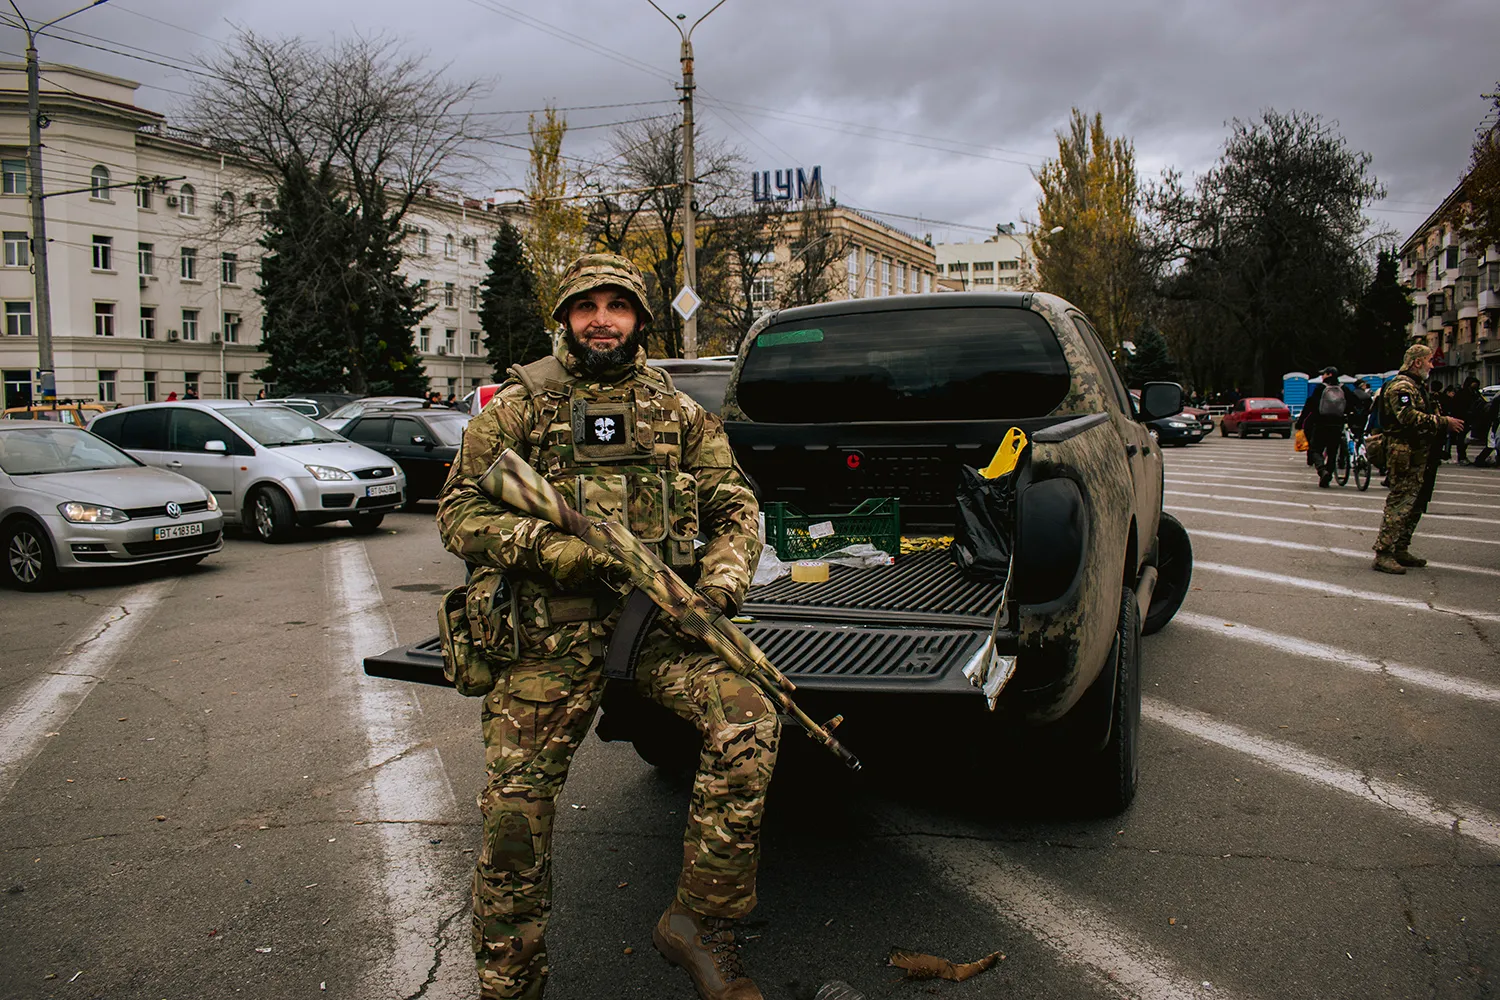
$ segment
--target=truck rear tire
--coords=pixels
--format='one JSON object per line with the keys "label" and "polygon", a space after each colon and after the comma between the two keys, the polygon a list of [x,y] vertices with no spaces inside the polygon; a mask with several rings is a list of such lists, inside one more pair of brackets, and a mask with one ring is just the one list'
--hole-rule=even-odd
{"label": "truck rear tire", "polygon": [[1091,816],[1113,816],[1130,807],[1136,794],[1139,776],[1138,747],[1141,714],[1140,653],[1141,619],[1134,591],[1127,586],[1123,588],[1116,640],[1111,653],[1112,678],[1104,671],[1097,683],[1113,683],[1109,738],[1101,749],[1089,748],[1080,752],[1071,769],[1076,781],[1079,811]]}
{"label": "truck rear tire", "polygon": [[1162,512],[1158,528],[1156,554],[1157,582],[1142,624],[1142,635],[1153,635],[1170,622],[1182,605],[1191,583],[1193,564],[1193,554],[1189,536],[1180,521],[1167,512]]}

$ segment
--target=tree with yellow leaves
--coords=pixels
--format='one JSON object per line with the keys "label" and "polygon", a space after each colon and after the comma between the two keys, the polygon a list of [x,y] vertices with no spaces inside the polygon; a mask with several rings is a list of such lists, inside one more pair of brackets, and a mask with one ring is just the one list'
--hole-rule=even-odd
{"label": "tree with yellow leaves", "polygon": [[531,138],[530,163],[527,174],[527,197],[531,214],[530,233],[525,242],[541,318],[545,328],[553,326],[548,312],[555,300],[565,268],[583,250],[585,214],[578,202],[569,198],[570,175],[560,151],[567,128],[566,118],[548,104],[540,121],[534,113],[528,119],[528,129]]}
{"label": "tree with yellow leaves", "polygon": [[1088,314],[1112,351],[1134,335],[1141,319],[1149,286],[1143,273],[1133,142],[1106,134],[1099,112],[1090,118],[1074,107],[1067,132],[1057,132],[1058,154],[1033,174],[1042,190],[1033,242],[1041,289],[1066,298]]}

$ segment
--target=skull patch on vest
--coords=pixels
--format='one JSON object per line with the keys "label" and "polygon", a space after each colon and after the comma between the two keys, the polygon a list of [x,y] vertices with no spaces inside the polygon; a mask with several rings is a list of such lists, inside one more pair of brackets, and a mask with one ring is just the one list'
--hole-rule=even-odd
{"label": "skull patch on vest", "polygon": [[598,417],[593,420],[592,426],[592,433],[589,438],[590,443],[607,444],[613,443],[618,433],[617,422],[614,417]]}

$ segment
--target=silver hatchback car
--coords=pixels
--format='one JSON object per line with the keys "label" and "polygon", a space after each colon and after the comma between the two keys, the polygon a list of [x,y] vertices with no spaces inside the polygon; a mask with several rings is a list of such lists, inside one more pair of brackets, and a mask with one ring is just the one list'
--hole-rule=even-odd
{"label": "silver hatchback car", "polygon": [[406,476],[389,458],[346,439],[302,415],[278,406],[253,406],[241,399],[146,404],[113,411],[91,420],[89,429],[149,465],[178,472],[210,489],[218,499],[227,523],[244,525],[265,542],[285,541],[297,527],[347,519],[359,533],[376,530],[386,513],[396,510],[404,503]]}
{"label": "silver hatchback car", "polygon": [[212,492],[180,475],[147,467],[102,439],[72,425],[7,421],[0,425],[0,547],[5,581],[26,590],[46,587],[58,573],[104,566],[173,561],[193,564],[222,547],[222,516]]}

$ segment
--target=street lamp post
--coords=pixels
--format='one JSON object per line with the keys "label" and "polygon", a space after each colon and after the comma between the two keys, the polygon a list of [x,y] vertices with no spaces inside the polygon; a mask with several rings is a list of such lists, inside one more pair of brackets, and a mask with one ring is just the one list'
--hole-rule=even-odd
{"label": "street lamp post", "polygon": [[[684,32],[677,21],[686,19],[686,15],[678,14],[676,21],[653,0],[647,1],[677,29],[681,37],[680,57],[682,72],[684,196],[683,203],[684,284],[696,291],[696,203],[694,197],[694,130],[693,117],[694,59],[691,37],[695,28],[727,0],[719,0]],[[697,358],[697,312],[693,311],[684,321],[684,356],[689,359]]]}
{"label": "street lamp post", "polygon": [[39,105],[39,63],[35,37],[44,30],[76,14],[106,2],[97,0],[34,28],[13,0],[9,0],[27,37],[26,62],[28,94],[29,143],[28,147],[27,188],[32,220],[32,257],[34,270],[40,383],[43,402],[50,402],[56,399],[56,390],[52,336],[47,244],[45,224],[41,145],[41,115]]}

